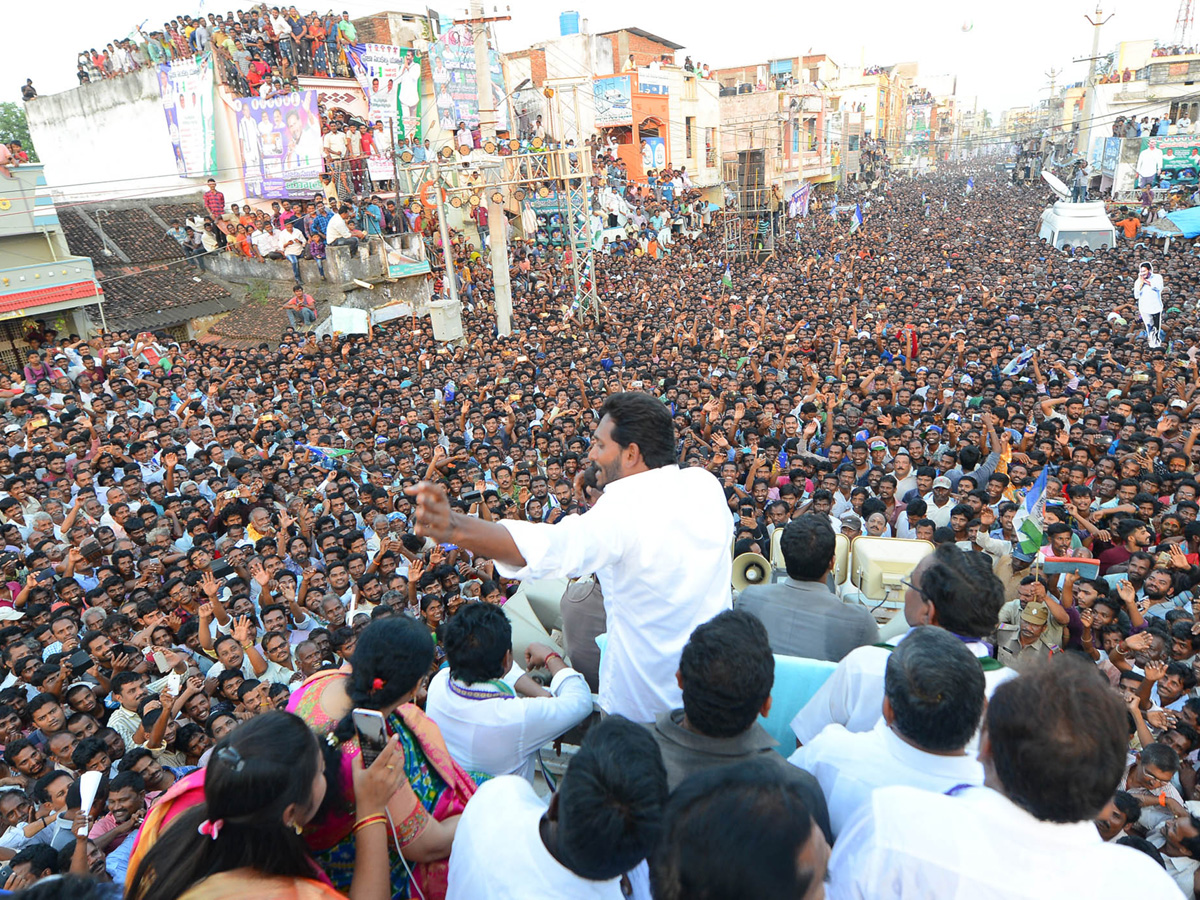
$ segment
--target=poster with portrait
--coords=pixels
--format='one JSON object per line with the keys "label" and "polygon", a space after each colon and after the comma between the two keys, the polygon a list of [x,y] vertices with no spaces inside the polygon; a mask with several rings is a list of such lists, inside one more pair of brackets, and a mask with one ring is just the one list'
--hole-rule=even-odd
{"label": "poster with portrait", "polygon": [[[453,132],[461,121],[471,129],[478,129],[480,121],[473,38],[467,26],[457,25],[445,31],[439,39],[430,46],[429,53],[439,125],[444,131]],[[509,126],[503,67],[499,54],[493,50],[488,50],[489,77],[492,88],[493,105],[496,110],[496,126],[498,130],[508,130]]]}
{"label": "poster with portrait", "polygon": [[321,192],[320,176],[323,166],[321,134],[316,91],[306,90],[264,99],[250,97],[229,101],[236,114],[236,129],[246,197],[304,199]]}
{"label": "poster with portrait", "polygon": [[158,66],[158,82],[161,100],[179,175],[184,178],[205,178],[216,176],[216,144],[213,109],[214,91],[214,78],[211,53],[205,53],[190,59],[175,60]]}
{"label": "poster with portrait", "polygon": [[420,121],[421,109],[420,79],[421,65],[420,57],[413,49],[380,44],[347,45],[345,52],[356,77],[362,87],[367,103],[367,115],[370,121],[383,121],[386,127],[394,120],[396,138],[411,137],[419,141],[421,137]]}

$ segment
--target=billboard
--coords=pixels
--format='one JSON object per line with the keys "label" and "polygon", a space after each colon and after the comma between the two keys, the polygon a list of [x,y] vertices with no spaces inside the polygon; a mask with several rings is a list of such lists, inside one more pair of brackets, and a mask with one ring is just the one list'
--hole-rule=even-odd
{"label": "billboard", "polygon": [[594,79],[593,90],[595,109],[595,122],[597,126],[604,127],[634,124],[631,99],[631,80],[628,74]]}
{"label": "billboard", "polygon": [[1174,184],[1195,184],[1200,182],[1200,136],[1186,135],[1161,137],[1142,137],[1141,142],[1141,152],[1156,148],[1162,152],[1162,177]]}
{"label": "billboard", "polygon": [[660,137],[643,137],[641,141],[641,152],[643,171],[662,169],[667,163],[667,155],[665,141]]}
{"label": "billboard", "polygon": [[638,72],[638,90],[640,94],[667,96],[669,92],[669,78],[663,71],[646,68],[640,68]]}
{"label": "billboard", "polygon": [[1101,166],[1101,175],[1110,177],[1114,175],[1117,164],[1119,161],[1122,138],[1116,137],[1104,138],[1104,148]]}
{"label": "billboard", "polygon": [[[467,26],[457,25],[446,30],[438,40],[430,46],[429,55],[439,124],[442,129],[453,132],[462,121],[471,129],[479,128],[480,122],[473,38]],[[496,50],[488,50],[488,62],[497,129],[507,131],[509,127],[506,96],[502,63]]]}
{"label": "billboard", "polygon": [[346,55],[365,95],[369,121],[395,121],[396,139],[408,136],[420,139],[420,58],[413,49],[379,44],[359,44],[346,46]]}
{"label": "billboard", "polygon": [[159,65],[157,74],[161,100],[179,175],[186,178],[213,177],[216,173],[216,145],[213,110],[214,92],[214,77],[211,52],[188,59],[183,59]]}
{"label": "billboard", "polygon": [[236,113],[238,142],[246,197],[304,199],[322,191],[319,176],[323,169],[321,133],[316,91],[305,90],[266,99],[245,98],[229,101]]}

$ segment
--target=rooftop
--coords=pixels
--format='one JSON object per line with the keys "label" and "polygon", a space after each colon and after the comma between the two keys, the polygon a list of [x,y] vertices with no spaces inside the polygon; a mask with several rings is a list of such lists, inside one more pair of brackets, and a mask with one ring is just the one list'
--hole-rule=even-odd
{"label": "rooftop", "polygon": [[685,45],[678,44],[669,40],[653,34],[639,28],[625,28],[615,29],[600,33],[600,36],[605,36],[617,34],[621,32],[625,32],[657,43],[670,49],[675,50],[683,49]]}

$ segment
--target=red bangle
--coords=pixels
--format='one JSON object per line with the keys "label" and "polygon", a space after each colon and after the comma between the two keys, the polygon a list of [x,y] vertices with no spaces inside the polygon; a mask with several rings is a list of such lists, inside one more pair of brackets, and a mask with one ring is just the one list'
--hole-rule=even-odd
{"label": "red bangle", "polygon": [[565,663],[561,655],[556,652],[552,652],[547,654],[545,658],[545,664],[547,664],[551,658],[558,658],[560,662]]}

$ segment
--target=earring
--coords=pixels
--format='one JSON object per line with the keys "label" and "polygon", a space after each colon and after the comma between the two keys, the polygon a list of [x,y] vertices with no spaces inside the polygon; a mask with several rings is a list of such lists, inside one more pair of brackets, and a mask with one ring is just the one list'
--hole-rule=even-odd
{"label": "earring", "polygon": [[293,822],[291,827],[297,835],[303,835],[304,826],[297,822]]}

